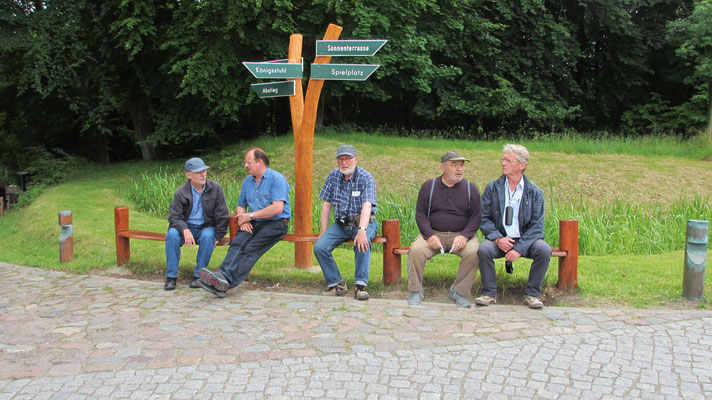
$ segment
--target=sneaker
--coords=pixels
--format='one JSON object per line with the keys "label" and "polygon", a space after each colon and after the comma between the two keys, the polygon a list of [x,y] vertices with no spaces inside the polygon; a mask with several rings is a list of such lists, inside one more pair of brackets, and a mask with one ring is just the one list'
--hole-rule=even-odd
{"label": "sneaker", "polygon": [[410,292],[410,295],[408,299],[408,306],[416,306],[420,305],[424,297],[424,293],[421,289],[421,291],[418,291]]}
{"label": "sneaker", "polygon": [[200,287],[205,290],[213,294],[218,297],[223,298],[227,295],[226,294],[225,291],[220,291],[218,290],[214,287],[210,285],[205,284],[203,281],[199,280],[197,282],[199,286]]}
{"label": "sneaker", "polygon": [[198,282],[200,278],[198,277],[193,277],[189,285],[190,288],[198,288],[202,287],[198,284]]}
{"label": "sneaker", "polygon": [[539,309],[543,308],[543,303],[537,297],[526,295],[528,296],[525,296],[524,304],[528,306],[529,308],[534,309]]}
{"label": "sneaker", "polygon": [[332,296],[342,296],[346,295],[348,291],[347,284],[343,280],[338,284],[334,286],[330,287],[329,287],[323,292],[322,293],[323,295]]}
{"label": "sneaker", "polygon": [[454,286],[455,285],[451,285],[451,286],[448,297],[453,301],[456,303],[457,307],[464,308],[471,308],[471,304],[468,298],[462,296],[455,291]]}
{"label": "sneaker", "polygon": [[369,295],[367,291],[364,290],[364,286],[362,285],[356,285],[356,288],[354,294],[354,298],[361,301],[364,301],[369,299]]}
{"label": "sneaker", "polygon": [[496,302],[496,297],[484,295],[481,296],[475,299],[475,303],[478,305],[483,306],[487,306],[491,304],[495,304]]}
{"label": "sneaker", "polygon": [[200,281],[205,284],[213,287],[217,290],[223,292],[227,291],[229,287],[229,284],[222,273],[217,270],[214,272],[206,268],[202,268],[199,272],[200,277]]}
{"label": "sneaker", "polygon": [[173,278],[167,277],[164,286],[164,290],[169,291],[174,290],[176,287],[177,278]]}

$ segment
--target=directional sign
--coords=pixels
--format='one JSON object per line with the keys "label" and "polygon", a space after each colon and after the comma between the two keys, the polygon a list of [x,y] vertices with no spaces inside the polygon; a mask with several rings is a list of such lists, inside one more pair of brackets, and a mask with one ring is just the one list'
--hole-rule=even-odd
{"label": "directional sign", "polygon": [[316,40],[316,56],[373,56],[388,40]]}
{"label": "directional sign", "polygon": [[287,78],[301,78],[303,74],[303,63],[298,64],[294,63],[286,63],[285,60],[275,60],[277,61],[261,62],[242,62],[256,78],[266,79]]}
{"label": "directional sign", "polygon": [[311,64],[311,79],[328,80],[341,80],[364,81],[381,65],[371,64]]}
{"label": "directional sign", "polygon": [[278,97],[287,96],[295,96],[295,81],[280,81],[282,82],[277,82],[258,84],[252,84],[251,86],[256,93],[260,98]]}

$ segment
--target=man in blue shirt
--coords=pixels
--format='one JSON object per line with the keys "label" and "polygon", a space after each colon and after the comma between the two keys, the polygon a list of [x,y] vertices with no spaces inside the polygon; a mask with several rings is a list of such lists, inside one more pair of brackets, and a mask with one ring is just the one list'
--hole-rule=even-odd
{"label": "man in blue shirt", "polygon": [[185,164],[186,175],[188,182],[177,189],[169,208],[169,229],[166,235],[165,247],[167,267],[167,274],[164,290],[175,290],[180,256],[180,247],[184,244],[189,247],[199,244],[196,260],[196,265],[190,287],[195,288],[199,287],[197,283],[199,271],[208,265],[215,246],[222,237],[227,233],[228,225],[228,212],[223,189],[218,183],[206,178],[208,166],[199,158],[191,158]]}
{"label": "man in blue shirt", "polygon": [[269,168],[269,159],[266,153],[257,147],[249,150],[245,156],[245,167],[249,175],[243,181],[236,209],[238,219],[239,231],[231,243],[223,263],[214,273],[206,268],[200,269],[199,286],[219,297],[225,297],[226,291],[239,285],[247,276],[258,259],[286,235],[291,214],[289,202],[289,184],[282,174]]}
{"label": "man in blue shirt", "polygon": [[[338,167],[329,174],[319,196],[323,201],[320,217],[321,225],[321,233],[314,247],[314,253],[324,274],[327,289],[324,294],[329,295],[344,296],[348,290],[332,255],[332,251],[341,244],[350,239],[354,239],[355,267],[355,286],[354,299],[367,300],[369,296],[365,289],[368,283],[370,259],[371,242],[377,234],[377,224],[375,219],[377,198],[375,181],[370,173],[356,166],[358,159],[354,145],[340,145],[337,150],[336,158]],[[329,217],[333,207],[335,223],[329,226]]]}

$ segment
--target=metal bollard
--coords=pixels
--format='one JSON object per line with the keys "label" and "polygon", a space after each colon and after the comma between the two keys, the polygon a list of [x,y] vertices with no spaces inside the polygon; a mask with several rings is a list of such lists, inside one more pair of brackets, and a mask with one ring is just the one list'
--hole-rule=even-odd
{"label": "metal bollard", "polygon": [[59,225],[61,226],[61,230],[59,238],[60,260],[61,263],[69,262],[73,260],[74,253],[73,244],[73,234],[72,211],[59,211]]}
{"label": "metal bollard", "polygon": [[694,301],[698,301],[702,299],[704,288],[704,278],[706,262],[709,223],[705,220],[687,220],[687,226],[686,239],[685,258],[682,295],[689,300]]}

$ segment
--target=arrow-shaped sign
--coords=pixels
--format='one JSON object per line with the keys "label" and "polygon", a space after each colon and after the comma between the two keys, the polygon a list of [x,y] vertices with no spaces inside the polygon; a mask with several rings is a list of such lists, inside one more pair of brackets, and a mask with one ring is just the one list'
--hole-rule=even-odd
{"label": "arrow-shaped sign", "polygon": [[388,40],[316,40],[316,56],[373,56]]}
{"label": "arrow-shaped sign", "polygon": [[295,81],[280,81],[282,82],[277,82],[257,84],[252,84],[251,86],[256,93],[260,98],[278,97],[287,96],[295,96]]}
{"label": "arrow-shaped sign", "polygon": [[288,60],[274,60],[276,61],[262,62],[242,62],[256,78],[266,79],[287,78],[301,78],[303,74],[303,62],[298,64],[285,62]]}
{"label": "arrow-shaped sign", "polygon": [[328,80],[341,80],[364,81],[381,65],[369,64],[311,64],[311,79]]}

